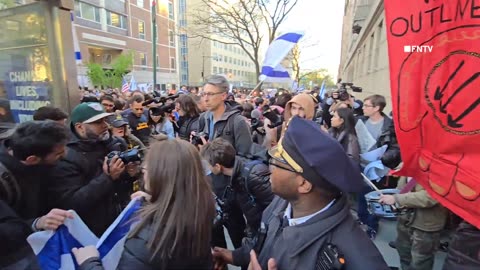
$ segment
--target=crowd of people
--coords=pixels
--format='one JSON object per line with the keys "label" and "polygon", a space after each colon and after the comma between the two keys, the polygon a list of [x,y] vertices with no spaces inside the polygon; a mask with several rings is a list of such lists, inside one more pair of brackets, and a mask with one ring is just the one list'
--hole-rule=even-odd
{"label": "crowd of people", "polygon": [[[226,77],[214,75],[208,78],[202,88],[189,88],[185,86],[164,96],[137,91],[122,93],[117,90],[83,93],[81,103],[69,113],[53,107],[40,108],[34,115],[35,120],[4,129],[1,135],[0,162],[0,239],[5,240],[0,249],[0,269],[39,269],[35,256],[26,240],[31,233],[43,230],[55,230],[73,215],[68,210],[74,210],[97,237],[101,236],[133,197],[143,197],[142,209],[135,215],[136,227],[129,233],[118,269],[224,269],[229,264],[252,269],[390,269],[373,242],[379,230],[379,219],[369,209],[365,195],[373,190],[361,176],[366,164],[361,155],[371,150],[387,147],[378,162],[392,170],[401,166],[401,156],[392,119],[384,113],[386,101],[382,95],[372,95],[360,101],[340,84],[337,89],[320,96],[319,87],[296,95],[282,88],[270,97],[257,90],[245,95],[243,91],[231,90]],[[380,203],[398,208],[398,237],[391,243],[398,251],[403,269],[431,269],[449,213],[426,193],[423,188],[408,177],[398,179],[399,194],[380,196]],[[103,269],[98,251],[92,246],[72,250],[80,269]],[[382,189],[396,186],[398,182],[386,175],[373,184]],[[235,250],[228,250],[224,230],[228,231]],[[366,149],[361,142],[365,139],[373,140]]]}

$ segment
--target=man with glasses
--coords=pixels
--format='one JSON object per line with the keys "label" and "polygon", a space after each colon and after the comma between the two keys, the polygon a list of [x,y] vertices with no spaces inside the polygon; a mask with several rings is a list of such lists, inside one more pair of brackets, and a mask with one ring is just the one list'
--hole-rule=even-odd
{"label": "man with glasses", "polygon": [[[388,147],[386,151],[381,158],[382,164],[387,167],[393,169],[399,165],[401,161],[399,145],[396,138],[393,121],[383,113],[386,103],[385,97],[378,95],[373,95],[364,99],[363,108],[364,117],[358,117],[364,123],[369,134],[377,143],[369,150],[373,150],[381,147],[386,144]],[[367,211],[367,204],[364,195],[372,190],[369,186],[365,186],[363,191],[358,195],[358,214],[360,221],[368,226],[367,232],[373,240],[378,232],[378,218]]]}
{"label": "man with glasses", "polygon": [[[275,261],[278,269],[320,269],[316,267],[326,263],[327,267],[321,269],[376,269],[380,270],[389,269],[377,248],[354,220],[349,210],[347,193],[360,191],[363,184],[358,167],[353,164],[338,142],[320,129],[316,123],[296,116],[290,121],[285,134],[281,139],[278,145],[269,151],[272,190],[277,196],[263,213],[262,223],[263,237],[259,236],[255,242],[244,242],[243,246],[233,252],[222,248],[214,248],[213,254],[217,266],[226,263],[237,265],[258,264],[264,269]],[[252,249],[258,254],[258,258],[253,254]],[[338,264],[335,268],[328,264]]]}
{"label": "man with glasses", "polygon": [[219,137],[223,138],[231,143],[234,147],[237,153],[245,154],[249,153],[251,145],[253,143],[250,130],[246,121],[241,115],[241,106],[237,103],[226,101],[229,89],[229,83],[225,77],[218,75],[213,75],[208,78],[204,86],[201,95],[205,105],[207,112],[200,116],[200,126],[199,131],[203,131],[209,135],[209,141]]}

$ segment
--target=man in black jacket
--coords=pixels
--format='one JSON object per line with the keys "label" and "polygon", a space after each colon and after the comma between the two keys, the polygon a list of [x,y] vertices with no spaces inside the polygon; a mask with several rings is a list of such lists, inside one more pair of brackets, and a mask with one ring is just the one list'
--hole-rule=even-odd
{"label": "man in black jacket", "polygon": [[122,143],[116,138],[109,135],[106,119],[111,113],[105,113],[100,103],[83,103],[74,108],[71,115],[71,122],[70,126],[73,138],[67,145],[68,150],[65,158],[60,161],[54,169],[49,188],[49,196],[52,200],[50,205],[75,210],[95,235],[101,236],[122,210],[122,207],[129,198],[123,198],[121,195],[126,193],[125,188],[132,185],[130,176],[125,173],[125,163],[115,155],[110,161],[106,156],[112,151],[122,151],[121,147]]}
{"label": "man in black jacket", "polygon": [[[228,230],[231,238],[236,240],[241,239],[245,236],[253,238],[260,226],[261,215],[264,209],[269,205],[273,198],[269,180],[270,174],[268,167],[261,160],[249,160],[243,159],[235,155],[235,150],[229,142],[221,138],[217,138],[203,147],[201,152],[204,159],[209,162],[211,172],[215,175],[222,175],[226,176],[227,186],[219,199],[224,202],[223,210],[226,211],[228,216],[236,215],[245,216],[247,223],[246,234],[243,233],[244,227],[237,223],[227,218],[224,223]],[[218,246],[226,246],[222,227],[219,232],[213,235],[214,240],[213,243]],[[240,211],[234,214],[233,211]],[[232,208],[233,205],[237,206]]]}
{"label": "man in black jacket", "polygon": [[71,213],[60,209],[48,209],[45,204],[47,197],[45,190],[48,178],[53,166],[65,153],[65,145],[68,138],[68,132],[64,126],[53,121],[33,121],[20,124],[14,131],[12,135],[4,141],[0,148],[0,238],[3,242],[0,249],[0,269],[37,269],[36,258],[26,240],[29,234],[35,231],[44,230],[55,230],[69,217],[73,217]]}
{"label": "man in black jacket", "polygon": [[[316,123],[294,116],[289,123],[285,134],[277,146],[269,151],[270,157],[272,190],[277,196],[263,213],[261,230],[255,242],[244,241],[243,247],[232,252],[221,248],[214,248],[214,255],[218,266],[221,261],[238,265],[244,265],[250,262],[250,253],[252,249],[258,254],[258,261],[262,269],[267,269],[267,262],[274,259],[279,269],[333,269],[356,270],[370,269],[381,270],[389,269],[378,250],[352,217],[347,200],[347,193],[359,191],[363,184],[358,167],[353,164],[339,143],[321,130]],[[327,267],[318,268],[323,265]]]}
{"label": "man in black jacket", "polygon": [[[401,163],[400,149],[396,137],[393,121],[383,113],[386,103],[385,97],[378,95],[373,95],[365,98],[363,106],[364,116],[359,118],[364,124],[369,133],[376,142],[376,143],[371,150],[387,145],[387,149],[381,158],[381,161],[383,165],[391,169],[395,168]],[[378,230],[378,218],[368,212],[366,201],[364,195],[373,190],[370,187],[365,185],[364,188],[358,197],[358,215],[361,222],[365,223],[368,227],[367,231],[371,238],[374,239]]]}

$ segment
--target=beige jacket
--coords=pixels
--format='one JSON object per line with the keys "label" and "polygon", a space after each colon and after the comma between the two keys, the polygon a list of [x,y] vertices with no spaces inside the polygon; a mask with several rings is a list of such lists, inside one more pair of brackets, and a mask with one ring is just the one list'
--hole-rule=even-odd
{"label": "beige jacket", "polygon": [[[417,183],[412,191],[402,194],[395,194],[394,196],[397,203],[401,208],[409,208],[413,210],[413,214],[410,218],[410,226],[420,230],[433,232],[434,231],[439,231],[443,229],[446,223],[448,215],[448,210],[431,197],[423,187]],[[407,177],[401,177],[396,188],[400,190],[407,184]]]}

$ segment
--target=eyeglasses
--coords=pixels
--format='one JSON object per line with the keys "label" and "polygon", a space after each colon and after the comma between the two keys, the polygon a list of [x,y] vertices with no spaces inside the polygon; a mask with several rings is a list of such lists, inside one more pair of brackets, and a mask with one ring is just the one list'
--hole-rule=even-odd
{"label": "eyeglasses", "polygon": [[210,97],[221,94],[225,93],[223,92],[214,92],[210,93],[206,92],[202,92],[200,95],[203,97],[205,96]]}
{"label": "eyeglasses", "polygon": [[363,107],[376,107],[372,105],[371,105],[363,104]]}
{"label": "eyeglasses", "polygon": [[[299,173],[292,168],[285,167],[275,163],[276,162],[278,161],[276,159],[274,162],[274,159],[270,159],[269,161],[269,165],[272,166],[285,170],[295,173]],[[291,166],[286,163],[282,162],[280,163],[284,164],[285,164],[285,165],[290,167]],[[279,160],[278,162],[280,162]]]}

